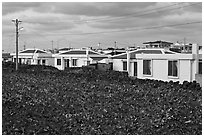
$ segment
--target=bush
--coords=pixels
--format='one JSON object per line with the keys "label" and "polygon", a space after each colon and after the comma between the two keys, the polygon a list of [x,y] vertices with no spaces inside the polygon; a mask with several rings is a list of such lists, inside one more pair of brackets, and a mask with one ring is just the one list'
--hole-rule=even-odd
{"label": "bush", "polygon": [[[73,134],[78,135],[113,135],[118,134],[123,135],[148,135],[202,135],[202,91],[195,82],[184,82],[182,85],[177,82],[165,82],[156,80],[140,79],[130,79],[127,74],[115,71],[99,71],[94,69],[82,68],[69,69],[65,71],[54,71],[48,72],[43,70],[48,68],[44,66],[25,66],[25,71],[13,72],[4,71],[2,77],[2,134],[7,135],[25,134],[52,135],[69,135]],[[27,71],[32,69],[36,71]],[[53,70],[49,66],[48,69]]]}

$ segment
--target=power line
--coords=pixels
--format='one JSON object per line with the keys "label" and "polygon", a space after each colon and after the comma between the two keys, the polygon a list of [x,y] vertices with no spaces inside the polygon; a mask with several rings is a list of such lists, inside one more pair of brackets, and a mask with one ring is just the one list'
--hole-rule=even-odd
{"label": "power line", "polygon": [[179,26],[188,25],[202,23],[202,21],[198,21],[194,22],[183,23],[177,24],[173,24],[158,26],[146,27],[142,28],[138,28],[124,29],[117,30],[107,31],[96,32],[84,33],[69,33],[59,34],[61,33],[55,34],[45,34],[48,35],[86,35],[97,34],[110,33],[123,32],[128,31],[143,30],[154,29],[158,28],[171,27]]}
{"label": "power line", "polygon": [[[71,22],[78,23],[86,22],[89,21],[87,22],[92,21],[99,21],[103,20],[101,21],[106,20],[104,21],[111,19],[111,20],[115,18],[117,19],[118,18],[125,18],[123,17],[127,18],[125,17],[133,15],[143,12],[154,11],[154,10],[161,9],[174,6],[178,5],[180,3],[178,3],[170,5],[157,8],[147,10],[143,11],[145,10],[141,11],[138,11],[133,13],[127,14],[123,14],[122,17],[107,17],[94,19],[82,20],[74,20]],[[67,21],[56,21],[56,23],[67,23]],[[25,21],[23,22],[31,23],[33,22]],[[45,24],[49,23],[49,21],[43,23],[45,23]]]}
{"label": "power line", "polygon": [[[158,12],[171,10],[180,9],[181,7],[175,7],[170,9],[166,9],[166,8],[175,6],[180,4],[180,5],[184,3],[179,4],[181,3],[178,3],[170,5],[157,8],[151,9],[144,11],[140,11],[133,13],[129,14],[125,14],[121,16],[123,17],[107,17],[96,19],[80,20],[74,20],[71,22],[76,23],[88,23],[102,21],[114,21],[119,20],[126,19],[130,17],[139,17],[151,14],[155,12]],[[182,7],[183,8],[195,5],[197,5],[200,3],[195,3],[193,4],[187,5]],[[70,21],[56,21],[56,23],[67,23]],[[23,22],[31,23],[33,22],[25,21]],[[44,22],[44,24],[48,24],[50,22]],[[144,14],[137,14],[139,13],[143,13]],[[147,12],[148,12],[150,13],[145,13],[146,11]],[[43,22],[39,23],[42,24],[43,24]],[[152,12],[151,12],[148,11],[154,11]]]}
{"label": "power line", "polygon": [[[125,17],[137,14],[142,12],[153,11],[158,9],[165,8],[177,5],[179,4],[178,3],[170,5],[157,8],[151,9],[144,11],[145,10],[141,11],[139,11],[132,13],[128,14],[124,14],[123,13],[122,18],[124,17]],[[111,19],[111,20],[115,18],[111,17],[103,17],[105,18],[91,19],[85,20],[82,22],[92,21],[99,21],[103,20],[107,21],[107,20]],[[121,17],[115,17],[116,19]],[[81,22],[83,21],[79,21]]]}
{"label": "power line", "polygon": [[[137,14],[141,12],[131,14],[121,17],[120,17],[113,19],[115,18],[105,19],[99,19],[97,20],[98,19],[92,20],[92,21],[96,22],[101,21],[112,22],[118,20],[116,21],[126,19],[129,17],[139,17],[149,15],[155,12],[162,12],[171,10],[180,9],[181,7],[176,7],[169,9],[163,9],[164,8],[175,6],[175,3],[174,5],[166,6],[161,8],[157,8],[150,11],[154,11],[152,12],[140,14]],[[182,6],[183,9],[184,8],[191,6],[199,4],[197,3],[193,4],[187,5],[186,6]],[[88,23],[90,23],[92,22],[89,20],[85,21]],[[163,10],[161,10],[162,8]],[[157,10],[158,9],[160,10]],[[155,11],[156,10],[158,11]]]}
{"label": "power line", "polygon": [[[116,32],[125,31],[131,31],[136,29],[130,29],[132,30],[126,29],[125,30],[121,30],[109,31],[99,32],[85,33],[79,33],[73,34],[75,33],[70,34],[72,33],[68,34],[47,34],[50,35],[79,35],[94,34],[107,33],[111,33],[112,31],[112,33]],[[160,10],[162,8],[171,7],[179,4],[172,4],[174,5],[163,6],[165,7],[160,7]],[[192,4],[185,6],[182,7],[186,7],[198,4],[200,3],[194,3],[196,4]],[[142,16],[150,14],[151,13],[147,13],[145,14],[136,15],[138,16]],[[149,28],[144,28],[138,29],[138,28],[135,30],[147,29],[151,29],[151,27]],[[155,9],[148,10],[146,11],[150,11],[158,9],[159,8],[155,8]],[[132,14],[125,14],[128,15],[134,15]],[[111,21],[112,20],[113,22],[113,19],[109,20]],[[187,23],[183,24],[183,25],[187,25],[185,24]],[[95,19],[96,21],[98,20],[96,19]],[[168,10],[170,10],[169,8]],[[139,13],[138,11],[137,13]],[[178,25],[180,25],[179,23]]]}

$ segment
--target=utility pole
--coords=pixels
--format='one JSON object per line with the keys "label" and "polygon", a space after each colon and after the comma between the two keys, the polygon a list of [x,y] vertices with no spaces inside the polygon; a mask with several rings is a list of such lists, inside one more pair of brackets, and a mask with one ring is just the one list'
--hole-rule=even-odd
{"label": "utility pole", "polygon": [[24,51],[26,48],[26,42],[24,42]]}
{"label": "utility pole", "polygon": [[56,45],[58,46],[56,46],[58,50],[59,41],[58,39]]}
{"label": "utility pole", "polygon": [[18,19],[13,19],[12,22],[14,22],[16,27],[16,72],[18,69],[18,44],[19,30],[19,23],[23,22]]}
{"label": "utility pole", "polygon": [[186,38],[184,36],[184,50],[187,51],[186,48]]}
{"label": "utility pole", "polygon": [[54,41],[52,39],[51,43],[52,41],[52,52],[53,50],[53,43]]}

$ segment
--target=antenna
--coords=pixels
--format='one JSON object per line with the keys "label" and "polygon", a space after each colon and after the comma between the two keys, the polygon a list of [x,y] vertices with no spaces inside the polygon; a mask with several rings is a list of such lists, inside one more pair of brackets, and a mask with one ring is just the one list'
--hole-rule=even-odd
{"label": "antenna", "polygon": [[117,44],[116,46],[117,41],[113,42],[115,43],[115,50],[117,48]]}
{"label": "antenna", "polygon": [[53,43],[54,41],[52,39],[51,43],[52,41],[52,51],[53,49]]}
{"label": "antenna", "polygon": [[24,42],[24,47],[23,45],[25,51],[26,47],[26,42]]}
{"label": "antenna", "polygon": [[100,45],[101,43],[99,41],[98,45],[98,49],[100,49]]}

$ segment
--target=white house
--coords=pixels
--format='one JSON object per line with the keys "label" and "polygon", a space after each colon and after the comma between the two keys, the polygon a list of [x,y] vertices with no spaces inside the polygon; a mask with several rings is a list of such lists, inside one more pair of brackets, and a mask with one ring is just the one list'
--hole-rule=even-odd
{"label": "white house", "polygon": [[126,51],[128,52],[123,54],[117,55],[112,57],[113,66],[113,70],[122,71],[127,71],[130,77],[131,76],[132,76],[143,79],[154,79],[166,81],[178,81],[182,83],[184,81],[188,81],[190,82],[194,80],[197,80],[197,76],[200,72],[202,77],[202,55],[198,55],[198,46],[194,44],[193,47],[193,54],[183,54],[170,51],[163,49],[140,49],[133,51]]}
{"label": "white house", "polygon": [[71,49],[71,50],[63,52],[58,54],[54,54],[53,57],[55,58],[55,62],[54,66],[59,69],[62,70],[63,70],[68,67],[79,67],[86,66],[93,63],[102,62],[106,62],[106,60],[108,57],[108,56],[101,54],[90,49]]}
{"label": "white house", "polygon": [[[18,61],[20,64],[24,64],[39,65],[47,65],[54,66],[54,58],[52,57],[52,53],[50,53],[40,49],[36,49],[36,48],[34,49],[26,49],[22,51],[21,50],[18,54]],[[12,53],[11,55],[13,56],[13,62],[16,62],[16,53]]]}

